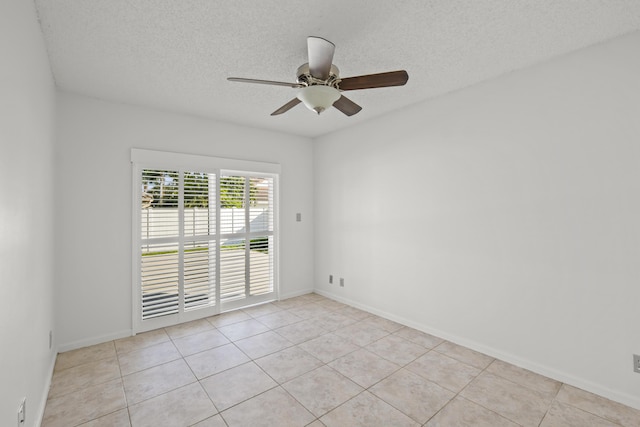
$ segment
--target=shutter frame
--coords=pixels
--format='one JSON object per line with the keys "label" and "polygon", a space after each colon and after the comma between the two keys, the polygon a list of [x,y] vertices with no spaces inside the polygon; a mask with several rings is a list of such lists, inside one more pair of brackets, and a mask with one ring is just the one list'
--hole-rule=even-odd
{"label": "shutter frame", "polygon": [[[279,165],[258,162],[132,149],[131,158],[133,166],[133,232],[134,250],[133,287],[134,302],[133,317],[134,333],[211,315],[211,311],[204,315],[207,308],[215,312],[277,299],[277,233],[277,192]],[[159,232],[175,229],[175,214],[167,221],[152,225],[143,224],[141,211],[143,174],[145,170],[160,171],[177,171],[179,175],[178,237]],[[241,176],[244,181],[243,229],[224,229],[220,196],[221,176]],[[154,259],[152,254],[143,257],[144,245],[154,249],[173,248],[178,244],[178,314],[174,311],[176,297],[172,291],[161,297],[148,296],[155,289],[162,289],[162,271],[153,269],[155,261],[162,261],[162,256]],[[208,176],[207,204],[193,206],[192,201],[203,195],[197,193],[205,188],[197,183],[198,176]],[[221,248],[230,239],[238,240],[240,252],[225,260]],[[258,191],[255,187],[261,180],[266,182],[266,195],[259,195],[265,199],[258,203]],[[223,289],[230,291],[229,298],[225,299]],[[143,277],[148,283],[143,290]],[[171,258],[168,253],[163,255],[167,259]],[[173,261],[169,269],[176,267]]]}

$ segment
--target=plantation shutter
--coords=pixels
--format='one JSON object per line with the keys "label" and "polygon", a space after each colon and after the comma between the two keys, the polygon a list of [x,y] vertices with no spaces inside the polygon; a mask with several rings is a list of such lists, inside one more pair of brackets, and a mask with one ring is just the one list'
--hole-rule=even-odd
{"label": "plantation shutter", "polygon": [[184,243],[184,296],[185,310],[216,304],[216,289],[215,285],[216,271],[216,211],[215,207],[216,193],[216,175],[211,173],[184,172],[184,207],[183,211]]}
{"label": "plantation shutter", "polygon": [[220,252],[220,261],[221,274],[220,278],[221,298],[225,301],[273,292],[273,260],[273,178],[223,174],[220,178],[221,241]]}
{"label": "plantation shutter", "polygon": [[[160,153],[158,162],[134,162],[146,150],[132,150],[134,165],[134,189],[135,205],[134,240],[138,242],[134,263],[134,330],[141,331],[168,325],[275,298],[276,292],[276,192],[277,174],[246,170],[214,168],[206,162],[212,158],[214,163],[265,167],[260,164],[223,159]],[[169,157],[179,157],[178,167],[167,167]],[[193,167],[185,167],[185,160],[195,160]],[[267,163],[266,169],[277,169]]]}
{"label": "plantation shutter", "polygon": [[221,298],[225,300],[245,298],[246,264],[245,236],[242,232],[246,222],[245,195],[245,179],[241,176],[220,176],[220,195],[221,225],[220,230],[222,241],[220,247],[220,267],[221,271],[220,284]]}
{"label": "plantation shutter", "polygon": [[[142,174],[141,219],[141,275],[142,315],[144,319],[178,313],[179,305],[179,229],[178,188],[179,184],[178,171],[160,170],[143,170]],[[157,194],[155,202],[157,209],[150,208],[154,202],[152,192]]]}
{"label": "plantation shutter", "polygon": [[250,225],[251,243],[249,277],[250,275],[250,291],[252,295],[259,295],[271,292],[274,279],[274,241],[273,190],[273,178],[261,177],[251,177],[249,183],[255,193],[253,201]]}

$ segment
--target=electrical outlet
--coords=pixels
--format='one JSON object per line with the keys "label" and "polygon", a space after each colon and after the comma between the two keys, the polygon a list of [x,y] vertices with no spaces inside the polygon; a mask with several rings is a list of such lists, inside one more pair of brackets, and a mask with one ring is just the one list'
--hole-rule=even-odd
{"label": "electrical outlet", "polygon": [[301,213],[296,213],[296,220],[297,222],[301,222],[302,218],[302,217]]}
{"label": "electrical outlet", "polygon": [[53,339],[52,332],[50,329],[49,336],[49,349],[53,348],[52,347],[52,341]]}
{"label": "electrical outlet", "polygon": [[344,278],[340,278],[340,287],[344,287]]}
{"label": "electrical outlet", "polygon": [[634,372],[639,373],[640,373],[640,355],[633,354],[633,359],[634,365],[633,364],[634,369]]}
{"label": "electrical outlet", "polygon": [[333,284],[333,275],[329,275],[329,284]]}
{"label": "electrical outlet", "polygon": [[18,423],[18,427],[24,427],[25,423],[26,415],[26,397],[24,397],[21,402],[18,409],[18,418],[17,416]]}

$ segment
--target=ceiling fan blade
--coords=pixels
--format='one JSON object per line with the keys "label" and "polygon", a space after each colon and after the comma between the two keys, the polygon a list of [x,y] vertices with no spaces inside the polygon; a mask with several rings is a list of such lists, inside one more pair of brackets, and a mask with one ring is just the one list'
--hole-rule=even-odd
{"label": "ceiling fan blade", "polygon": [[291,83],[275,81],[252,79],[232,77],[227,78],[228,81],[248,83],[253,83],[269,85],[285,86],[295,88],[300,88],[305,86],[298,83]]}
{"label": "ceiling fan blade", "polygon": [[361,111],[362,107],[352,101],[344,96],[342,96],[332,105],[336,108],[348,116],[351,116]]}
{"label": "ceiling fan blade", "polygon": [[297,98],[295,98],[290,101],[272,113],[271,112],[271,116],[279,115],[284,113],[300,103],[301,101]]}
{"label": "ceiling fan blade", "polygon": [[329,41],[319,37],[307,37],[308,49],[308,53],[309,73],[315,78],[322,80],[327,80],[329,77],[334,53],[335,45]]}
{"label": "ceiling fan blade", "polygon": [[404,69],[399,71],[387,72],[383,73],[366,75],[344,78],[338,84],[339,89],[344,91],[348,90],[352,90],[398,86],[404,85],[408,80],[408,74]]}

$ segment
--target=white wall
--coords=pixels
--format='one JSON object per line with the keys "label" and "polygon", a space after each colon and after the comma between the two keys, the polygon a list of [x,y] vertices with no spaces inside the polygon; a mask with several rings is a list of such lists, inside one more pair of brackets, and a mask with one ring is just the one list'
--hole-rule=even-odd
{"label": "white wall", "polygon": [[[316,241],[315,289],[520,365],[640,408],[640,375],[632,372],[632,353],[640,354],[640,34],[635,34],[423,103],[372,122],[317,139],[314,150]],[[328,274],[345,278],[345,288],[328,284]],[[411,78],[407,87],[392,90],[411,90]]]}
{"label": "white wall", "polygon": [[49,349],[49,331],[54,328],[53,298],[53,226],[52,213],[53,195],[52,170],[54,127],[54,103],[55,91],[41,32],[38,25],[33,1],[3,0],[0,5],[0,186],[0,288],[2,295],[0,299],[0,426],[16,426],[17,408],[22,397],[27,397],[26,427],[38,425],[44,406],[55,353]]}
{"label": "white wall", "polygon": [[[280,294],[284,297],[311,291],[313,287],[313,198],[312,143],[310,139],[232,125],[219,122],[97,100],[70,94],[59,93],[57,149],[55,158],[56,186],[56,280],[57,286],[56,305],[59,321],[61,350],[111,339],[131,332],[131,264],[132,254],[131,239],[132,217],[131,196],[132,186],[130,148],[139,148],[269,162],[281,164],[280,195],[280,233],[281,241],[280,264]],[[303,222],[295,222],[297,212],[303,213]],[[93,224],[103,224],[103,229],[95,230]],[[101,216],[92,219],[89,214]]]}

